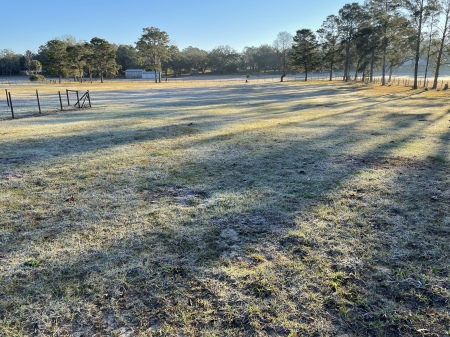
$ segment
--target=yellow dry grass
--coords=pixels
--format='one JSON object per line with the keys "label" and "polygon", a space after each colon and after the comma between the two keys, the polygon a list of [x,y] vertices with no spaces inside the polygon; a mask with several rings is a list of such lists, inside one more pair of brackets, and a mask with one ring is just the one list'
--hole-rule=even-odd
{"label": "yellow dry grass", "polygon": [[[445,336],[450,334],[448,246],[450,203],[449,157],[450,128],[447,97],[403,88],[320,83],[224,83],[171,84],[109,83],[82,87],[91,91],[94,108],[0,122],[0,335],[11,336],[358,336]],[[54,90],[53,84],[42,89]]]}

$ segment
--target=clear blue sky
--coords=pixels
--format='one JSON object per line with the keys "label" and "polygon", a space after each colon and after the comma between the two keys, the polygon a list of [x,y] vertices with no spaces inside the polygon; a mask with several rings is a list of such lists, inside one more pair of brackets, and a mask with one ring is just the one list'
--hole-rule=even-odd
{"label": "clear blue sky", "polygon": [[0,49],[11,49],[15,52],[23,54],[27,49],[37,53],[39,46],[52,39],[72,34],[77,40],[89,41],[93,37],[103,38],[112,43],[134,45],[142,33],[142,28],[154,26],[168,33],[172,43],[182,49],[189,46],[197,47],[208,51],[220,45],[229,45],[240,52],[246,46],[258,46],[262,44],[272,44],[279,32],[284,31],[295,34],[296,30],[304,28],[318,29],[327,15],[336,14],[344,4],[356,1],[334,0],[160,0],[79,0],[75,1],[47,0],[7,0],[1,1],[0,38]]}

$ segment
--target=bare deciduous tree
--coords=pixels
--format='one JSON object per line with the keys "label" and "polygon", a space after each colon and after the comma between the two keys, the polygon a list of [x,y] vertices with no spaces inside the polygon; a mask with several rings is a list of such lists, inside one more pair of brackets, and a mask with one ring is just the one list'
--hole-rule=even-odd
{"label": "bare deciduous tree", "polygon": [[273,43],[273,46],[280,61],[281,77],[281,83],[286,75],[286,71],[289,60],[289,56],[292,48],[293,37],[290,33],[286,32],[279,32],[276,39]]}
{"label": "bare deciduous tree", "polygon": [[439,4],[442,9],[443,17],[442,24],[440,28],[441,32],[440,44],[439,46],[435,69],[435,74],[432,88],[435,89],[437,88],[439,74],[440,68],[443,62],[444,50],[448,44],[448,40],[450,32],[450,0],[440,0]]}

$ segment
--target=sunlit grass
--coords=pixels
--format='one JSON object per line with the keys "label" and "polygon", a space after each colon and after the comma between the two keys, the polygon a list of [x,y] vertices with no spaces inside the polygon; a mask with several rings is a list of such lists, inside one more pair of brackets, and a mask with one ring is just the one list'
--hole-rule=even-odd
{"label": "sunlit grass", "polygon": [[[92,91],[93,109],[0,122],[0,262],[0,335],[121,336],[340,336],[416,336],[421,328],[436,336],[445,336],[450,325],[447,244],[449,217],[449,117],[446,97],[428,92],[418,93],[405,88],[320,83],[177,84],[169,83],[87,83],[84,88]],[[52,91],[57,84],[41,88]]]}

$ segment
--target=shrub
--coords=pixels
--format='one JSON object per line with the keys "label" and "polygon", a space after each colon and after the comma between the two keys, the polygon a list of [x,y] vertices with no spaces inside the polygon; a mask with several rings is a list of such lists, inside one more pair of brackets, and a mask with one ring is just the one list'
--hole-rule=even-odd
{"label": "shrub", "polygon": [[29,81],[45,81],[45,77],[42,75],[38,74],[34,74],[32,75],[31,75],[29,79],[31,80]]}

